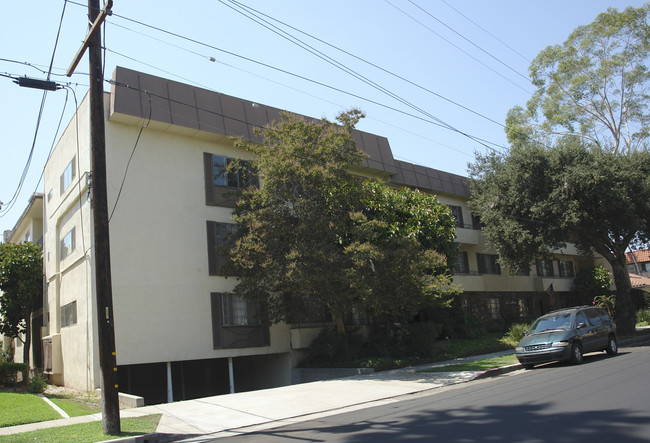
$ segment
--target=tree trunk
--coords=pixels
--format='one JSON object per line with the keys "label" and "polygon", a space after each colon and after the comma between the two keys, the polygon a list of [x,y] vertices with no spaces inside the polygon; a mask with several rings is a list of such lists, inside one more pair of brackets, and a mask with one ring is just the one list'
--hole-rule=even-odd
{"label": "tree trunk", "polygon": [[609,263],[612,265],[613,276],[616,287],[616,303],[615,307],[617,332],[622,335],[630,335],[635,332],[636,318],[635,308],[632,301],[631,294],[631,286],[630,279],[627,267],[625,263],[625,255],[622,254],[623,260],[619,257]]}

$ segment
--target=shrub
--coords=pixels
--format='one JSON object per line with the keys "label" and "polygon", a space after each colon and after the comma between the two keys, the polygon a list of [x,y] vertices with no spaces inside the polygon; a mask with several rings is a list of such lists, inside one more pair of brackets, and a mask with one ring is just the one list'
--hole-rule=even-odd
{"label": "shrub", "polygon": [[35,394],[43,393],[47,387],[47,382],[43,375],[37,371],[33,377],[30,380],[27,387],[28,392]]}
{"label": "shrub", "polygon": [[650,309],[646,309],[642,310],[638,310],[636,315],[637,321],[637,326],[646,326],[650,325]]}
{"label": "shrub", "polygon": [[9,361],[4,362],[0,362],[0,384],[6,384],[15,383],[16,379],[17,373],[22,372],[27,370],[27,363],[17,363]]}
{"label": "shrub", "polygon": [[360,357],[363,345],[361,337],[354,332],[348,331],[346,335],[339,334],[337,330],[333,328],[324,328],[312,342],[308,349],[308,360],[310,363],[327,362],[341,362],[352,361]]}
{"label": "shrub", "polygon": [[524,323],[516,323],[511,325],[507,333],[498,341],[509,346],[515,347],[519,341],[523,338],[525,334],[530,328],[532,324]]}
{"label": "shrub", "polygon": [[408,325],[402,338],[401,348],[399,354],[404,356],[413,357],[418,357],[422,358],[432,356],[434,344],[438,338],[443,329],[442,325],[428,322],[416,322]]}

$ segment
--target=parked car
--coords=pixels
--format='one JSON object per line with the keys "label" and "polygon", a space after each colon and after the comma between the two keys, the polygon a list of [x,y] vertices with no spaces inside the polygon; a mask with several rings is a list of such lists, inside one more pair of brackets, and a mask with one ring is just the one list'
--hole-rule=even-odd
{"label": "parked car", "polygon": [[570,361],[575,364],[583,363],[584,353],[599,351],[605,351],[610,355],[615,355],[618,351],[616,328],[614,323],[605,310],[592,306],[579,306],[553,311],[538,318],[516,347],[516,357],[525,369],[530,369],[539,364],[557,361]]}

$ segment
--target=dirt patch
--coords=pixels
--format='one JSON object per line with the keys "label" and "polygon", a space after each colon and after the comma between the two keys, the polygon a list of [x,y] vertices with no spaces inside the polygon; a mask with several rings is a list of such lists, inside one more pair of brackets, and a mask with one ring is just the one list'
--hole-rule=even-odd
{"label": "dirt patch", "polygon": [[94,409],[101,409],[101,397],[97,394],[93,392],[80,391],[73,389],[49,384],[43,394],[47,396],[53,396],[61,398],[73,400]]}

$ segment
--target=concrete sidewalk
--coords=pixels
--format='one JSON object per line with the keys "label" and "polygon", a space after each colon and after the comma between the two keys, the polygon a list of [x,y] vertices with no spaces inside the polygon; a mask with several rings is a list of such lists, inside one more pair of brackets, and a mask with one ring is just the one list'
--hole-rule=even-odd
{"label": "concrete sidewalk", "polygon": [[[306,383],[270,389],[223,395],[192,400],[122,410],[120,414],[122,418],[143,416],[153,414],[162,414],[156,434],[110,441],[131,441],[163,442],[174,441],[197,442],[282,426],[308,420],[402,400],[403,396],[415,394],[451,385],[520,369],[520,364],[488,371],[444,372],[417,372],[423,369],[511,354],[512,350],[425,365],[331,380]],[[78,417],[4,428],[0,428],[0,437],[33,430],[101,420],[101,413],[88,416]],[[650,335],[620,342],[620,346],[628,346],[650,340]]]}

